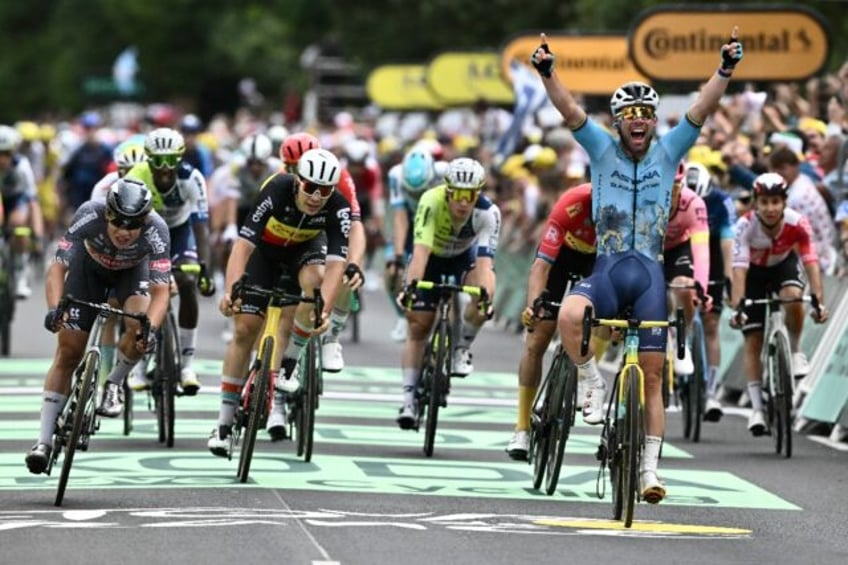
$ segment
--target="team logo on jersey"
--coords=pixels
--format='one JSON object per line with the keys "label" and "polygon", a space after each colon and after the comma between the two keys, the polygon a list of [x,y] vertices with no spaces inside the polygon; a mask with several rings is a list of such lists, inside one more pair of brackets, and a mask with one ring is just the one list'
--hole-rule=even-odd
{"label": "team logo on jersey", "polygon": [[583,211],[583,207],[581,203],[576,203],[566,208],[566,211],[569,217],[574,217],[578,215]]}
{"label": "team logo on jersey", "polygon": [[544,240],[550,243],[555,245],[559,243],[560,239],[560,235],[559,231],[556,227],[552,226],[548,228],[545,234]]}

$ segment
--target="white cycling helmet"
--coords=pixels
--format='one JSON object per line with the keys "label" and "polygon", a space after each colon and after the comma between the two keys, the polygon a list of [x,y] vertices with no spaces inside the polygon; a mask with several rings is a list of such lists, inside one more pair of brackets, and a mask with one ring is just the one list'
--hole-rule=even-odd
{"label": "white cycling helmet", "polygon": [[649,106],[656,110],[659,102],[659,97],[656,91],[650,85],[637,81],[624,84],[615,91],[610,102],[610,108],[613,116],[617,116],[623,108],[630,106],[639,105]]}
{"label": "white cycling helmet", "polygon": [[20,142],[20,136],[17,130],[13,127],[6,125],[0,125],[0,151],[9,151],[13,152],[16,151]]}
{"label": "white cycling helmet", "polygon": [[370,144],[366,141],[361,139],[351,139],[344,144],[344,153],[350,163],[356,163],[360,164],[365,162],[369,155],[371,150]]}
{"label": "white cycling helmet", "polygon": [[711,177],[709,172],[703,164],[696,162],[690,162],[686,164],[685,173],[685,186],[691,189],[702,198],[706,197],[711,192]]}
{"label": "white cycling helmet", "polygon": [[113,153],[113,158],[119,170],[132,168],[136,164],[141,163],[147,160],[147,156],[145,152],[145,146],[141,143],[122,143],[116,147]]}
{"label": "white cycling helmet", "polygon": [[281,125],[274,125],[269,128],[266,133],[268,137],[272,142],[273,144],[278,145],[282,144],[285,139],[289,136],[289,132],[287,128]]}
{"label": "white cycling helmet", "polygon": [[338,159],[332,152],[319,148],[306,151],[300,158],[297,165],[298,175],[305,181],[316,184],[326,186],[334,186],[339,183],[341,176],[341,165]]}
{"label": "white cycling helmet", "polygon": [[486,178],[486,173],[482,164],[472,158],[462,157],[450,161],[445,179],[449,188],[470,189],[480,189],[485,184]]}
{"label": "white cycling helmet", "polygon": [[145,150],[148,156],[157,155],[182,155],[185,150],[185,144],[183,136],[175,130],[170,128],[157,128],[148,133],[145,139]]}
{"label": "white cycling helmet", "polygon": [[272,154],[272,143],[268,136],[261,134],[247,136],[240,144],[241,153],[249,160],[254,160],[264,162],[268,160]]}

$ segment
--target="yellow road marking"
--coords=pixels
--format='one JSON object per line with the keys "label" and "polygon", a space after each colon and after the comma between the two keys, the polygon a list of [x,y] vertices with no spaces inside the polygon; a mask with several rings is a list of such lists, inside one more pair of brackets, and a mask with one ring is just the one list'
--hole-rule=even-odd
{"label": "yellow road marking", "polygon": [[657,533],[680,534],[723,535],[750,535],[752,531],[746,529],[688,524],[670,524],[659,522],[633,522],[631,528],[625,528],[622,521],[606,520],[560,520],[544,519],[535,521],[535,524],[569,528],[635,531]]}

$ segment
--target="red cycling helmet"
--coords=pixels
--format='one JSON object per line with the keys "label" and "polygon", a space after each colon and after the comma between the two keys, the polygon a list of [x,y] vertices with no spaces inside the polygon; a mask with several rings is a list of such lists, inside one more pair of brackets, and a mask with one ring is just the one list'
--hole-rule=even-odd
{"label": "red cycling helmet", "polygon": [[320,148],[320,143],[316,137],[307,133],[302,132],[289,135],[285,139],[280,147],[280,157],[286,165],[292,165],[296,164],[302,155],[308,150],[313,149]]}

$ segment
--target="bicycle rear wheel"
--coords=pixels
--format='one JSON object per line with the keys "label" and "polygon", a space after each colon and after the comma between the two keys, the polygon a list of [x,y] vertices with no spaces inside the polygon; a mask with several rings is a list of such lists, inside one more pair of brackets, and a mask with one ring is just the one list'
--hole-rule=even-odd
{"label": "bicycle rear wheel", "polygon": [[442,396],[446,390],[448,376],[446,370],[446,357],[449,345],[448,334],[450,330],[447,320],[441,320],[433,339],[432,351],[435,362],[432,369],[426,419],[424,452],[427,457],[431,457],[433,453],[438,417],[438,413]]}
{"label": "bicycle rear wheel", "polygon": [[123,436],[129,436],[133,428],[134,416],[134,391],[128,384],[125,378],[122,386],[124,397],[123,422]]}
{"label": "bicycle rear wheel", "polygon": [[[85,357],[73,389],[64,421],[64,430],[60,431],[65,452],[54,505],[61,507],[75,453],[86,425],[93,429],[92,421],[95,417],[95,384],[99,373],[100,359],[99,351],[89,351]],[[57,444],[54,440],[54,447],[58,448]],[[71,427],[68,431],[69,423]]]}
{"label": "bicycle rear wheel", "polygon": [[302,426],[301,430],[304,437],[304,462],[310,462],[313,450],[315,417],[318,399],[318,380],[321,369],[320,360],[319,342],[318,338],[311,338],[307,344],[303,358],[305,365],[302,369],[303,380],[302,397],[303,402],[302,411]]}
{"label": "bicycle rear wheel", "polygon": [[10,349],[12,322],[14,317],[15,303],[16,298],[15,294],[13,270],[11,260],[8,249],[0,247],[0,289],[0,355],[6,357],[10,355]]}
{"label": "bicycle rear wheel", "polygon": [[693,442],[699,443],[705,403],[705,382],[707,373],[704,344],[703,326],[697,322],[692,324],[691,334],[691,350],[694,367],[694,371],[689,380],[689,390],[691,417],[691,438]]}
{"label": "bicycle rear wheel", "polygon": [[784,334],[777,333],[775,342],[774,361],[774,369],[772,373],[774,393],[771,400],[774,404],[776,435],[775,433],[776,450],[777,454],[783,453],[786,458],[792,458],[792,417],[793,377],[791,367],[791,360],[789,344]]}
{"label": "bicycle rear wheel", "polygon": [[638,473],[639,455],[641,447],[639,433],[640,412],[639,391],[639,375],[636,367],[630,367],[626,373],[625,392],[625,400],[626,406],[623,421],[624,427],[621,436],[623,449],[621,476],[624,527],[629,528],[632,524],[638,487]]}
{"label": "bicycle rear wheel", "polygon": [[260,425],[265,419],[268,402],[268,396],[273,347],[274,347],[273,338],[269,336],[265,338],[262,347],[262,354],[259,367],[252,384],[252,388],[249,392],[249,413],[247,417],[247,424],[241,437],[242,442],[239,461],[238,476],[242,483],[247,482],[257,434]]}
{"label": "bicycle rear wheel", "polygon": [[546,485],[546,493],[551,496],[556,490],[564,455],[564,451],[575,417],[577,378],[577,369],[564,352],[562,352],[563,359],[559,369],[557,378],[558,400],[552,405],[553,411],[554,423],[551,427],[549,436],[550,454],[547,464]]}

